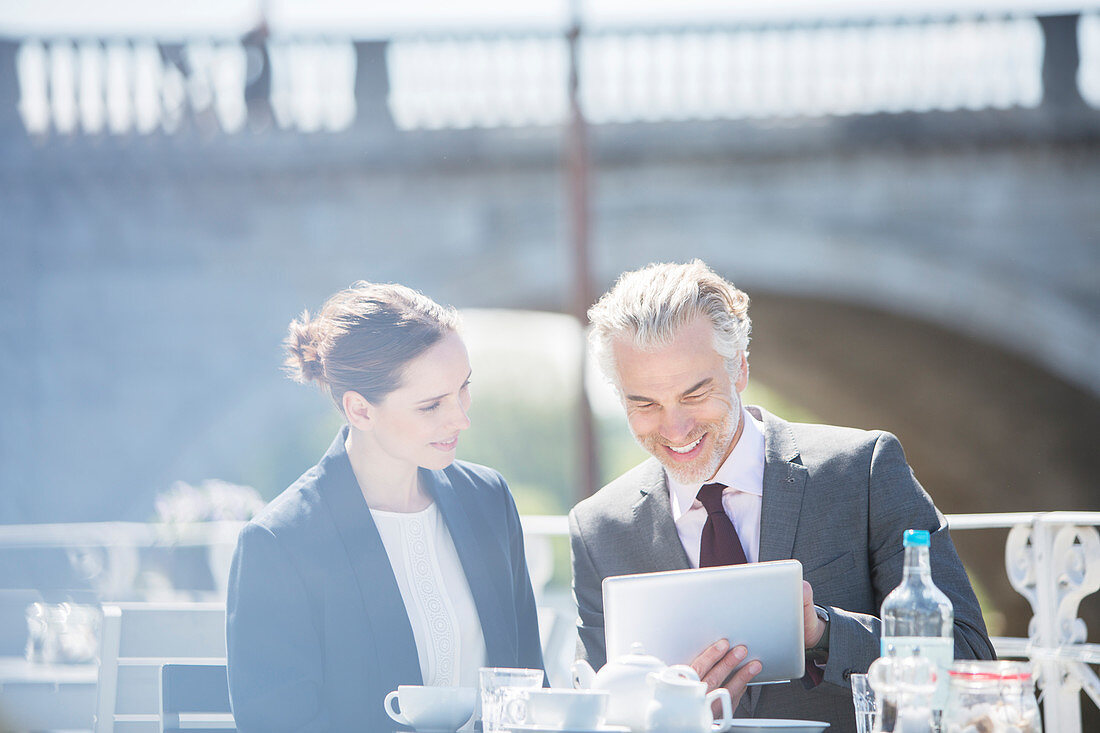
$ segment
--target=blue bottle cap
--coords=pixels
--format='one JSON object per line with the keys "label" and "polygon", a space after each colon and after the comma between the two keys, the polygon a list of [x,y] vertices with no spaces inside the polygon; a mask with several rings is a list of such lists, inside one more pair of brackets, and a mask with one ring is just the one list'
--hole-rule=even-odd
{"label": "blue bottle cap", "polygon": [[930,535],[928,531],[924,530],[920,530],[908,529],[903,534],[903,546],[908,547],[912,546],[917,547],[928,547],[930,544]]}

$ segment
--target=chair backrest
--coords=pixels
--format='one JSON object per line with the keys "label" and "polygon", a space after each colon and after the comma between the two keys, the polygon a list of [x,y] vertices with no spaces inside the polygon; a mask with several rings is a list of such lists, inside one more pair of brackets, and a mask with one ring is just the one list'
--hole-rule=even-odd
{"label": "chair backrest", "polygon": [[572,676],[571,667],[576,656],[577,632],[575,621],[575,613],[568,613],[550,606],[539,606],[537,610],[541,644],[545,671],[552,687],[564,686],[568,687],[572,685]]}
{"label": "chair backrest", "polygon": [[185,664],[172,663],[161,666],[161,691],[160,714],[161,733],[182,733],[186,731],[209,730],[213,729],[235,731],[230,705],[226,664]]}
{"label": "chair backrest", "polygon": [[120,603],[105,606],[101,632],[100,661],[96,711],[95,733],[160,733],[161,665],[172,662],[200,662],[225,664],[225,605],[217,603]]}

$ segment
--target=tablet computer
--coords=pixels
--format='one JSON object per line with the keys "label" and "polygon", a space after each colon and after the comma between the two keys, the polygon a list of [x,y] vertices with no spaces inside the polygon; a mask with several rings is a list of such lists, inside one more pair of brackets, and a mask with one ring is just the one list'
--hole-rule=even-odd
{"label": "tablet computer", "polygon": [[688,664],[711,643],[723,637],[733,645],[744,644],[749,652],[744,663],[757,658],[763,666],[752,684],[800,679],[805,673],[805,657],[802,606],[802,564],[797,559],[609,577],[602,582],[607,660],[629,653],[634,642],[641,643],[646,653],[657,657],[667,664]]}

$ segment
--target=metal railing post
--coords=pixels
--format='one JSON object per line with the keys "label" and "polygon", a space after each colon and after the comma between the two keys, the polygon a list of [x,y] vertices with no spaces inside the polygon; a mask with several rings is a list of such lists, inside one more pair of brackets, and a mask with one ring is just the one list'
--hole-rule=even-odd
{"label": "metal railing post", "polygon": [[1028,525],[1016,525],[1010,532],[1006,545],[1006,568],[1012,586],[1028,600],[1034,611],[1028,630],[1029,655],[1038,671],[1043,704],[1045,730],[1063,733],[1081,733],[1080,691],[1084,685],[1090,691],[1096,687],[1095,675],[1084,665],[1061,654],[1064,649],[1085,646],[1087,630],[1084,623],[1077,615],[1080,600],[1100,588],[1100,536],[1094,526],[1076,522],[1073,513],[1055,512],[1039,515]]}

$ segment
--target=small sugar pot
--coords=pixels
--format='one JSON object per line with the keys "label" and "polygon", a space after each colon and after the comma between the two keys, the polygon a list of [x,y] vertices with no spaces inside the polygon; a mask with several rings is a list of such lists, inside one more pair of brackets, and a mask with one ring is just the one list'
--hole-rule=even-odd
{"label": "small sugar pot", "polygon": [[950,669],[949,697],[943,720],[945,733],[1042,733],[1041,720],[1029,663],[1023,662],[999,661],[958,661]]}
{"label": "small sugar pot", "polygon": [[[722,733],[728,730],[733,721],[730,693],[726,688],[719,688],[708,693],[706,684],[701,682],[693,669],[683,665],[674,665],[648,675],[648,682],[654,692],[645,712],[645,732],[650,733]],[[723,715],[720,720],[713,720],[711,704],[720,700]]]}

